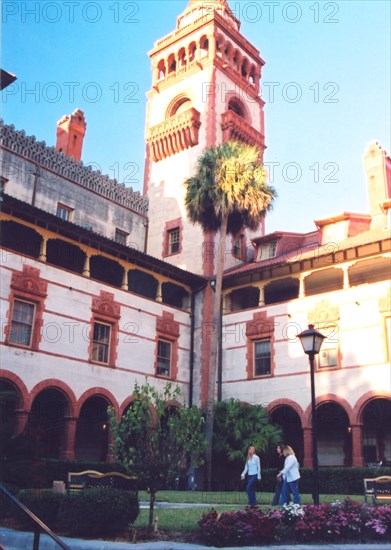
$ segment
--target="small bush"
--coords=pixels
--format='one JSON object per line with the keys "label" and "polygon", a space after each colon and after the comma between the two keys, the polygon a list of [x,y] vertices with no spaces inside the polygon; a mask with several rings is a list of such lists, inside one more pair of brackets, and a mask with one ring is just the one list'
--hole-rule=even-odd
{"label": "small bush", "polygon": [[215,510],[203,515],[199,523],[201,530],[201,536],[210,544],[218,546],[256,544],[260,546],[268,543],[273,540],[274,534],[274,526],[271,520],[258,509],[247,509],[231,512],[227,512],[218,514]]}
{"label": "small bush", "polygon": [[335,502],[331,504],[311,505],[303,507],[292,503],[281,508],[269,510],[265,515],[257,509],[234,512],[218,513],[213,510],[203,516],[199,522],[200,535],[206,542],[217,546],[232,545],[240,546],[246,544],[259,546],[272,541],[285,543],[314,542],[338,542],[391,541],[391,505],[381,506],[371,506],[359,503],[346,498],[343,502]]}
{"label": "small bush", "polygon": [[137,495],[132,492],[104,488],[106,489],[87,489],[80,493],[76,494],[71,494],[62,501],[59,514],[58,530],[72,536],[86,536],[90,537],[97,536],[103,537],[112,535],[124,530],[137,519],[139,512],[139,505]]}
{"label": "small bush", "polygon": [[[37,490],[29,489],[27,490],[23,490],[18,493],[17,498],[24,505],[51,529],[55,530],[57,526],[57,520],[61,503],[66,499],[65,495],[56,493],[49,489]],[[16,518],[18,522],[23,529],[31,530],[33,523],[31,519],[22,511],[18,508],[16,512]]]}

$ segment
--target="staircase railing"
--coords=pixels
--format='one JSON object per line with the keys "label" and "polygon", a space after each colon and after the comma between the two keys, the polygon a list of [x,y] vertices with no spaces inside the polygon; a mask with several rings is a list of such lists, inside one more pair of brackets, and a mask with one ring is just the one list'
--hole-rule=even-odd
{"label": "staircase railing", "polygon": [[40,535],[42,531],[43,532],[50,536],[63,550],[71,550],[71,548],[66,544],[45,524],[23,504],[13,495],[0,483],[0,491],[5,495],[21,510],[33,521],[34,525],[34,534],[33,545],[32,550],[39,550]]}

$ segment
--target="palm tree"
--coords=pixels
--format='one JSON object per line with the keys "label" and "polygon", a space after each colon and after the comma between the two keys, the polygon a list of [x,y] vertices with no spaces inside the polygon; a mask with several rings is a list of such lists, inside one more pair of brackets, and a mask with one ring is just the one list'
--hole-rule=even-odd
{"label": "palm tree", "polygon": [[263,216],[272,206],[273,201],[277,194],[273,187],[266,184],[266,176],[263,166],[259,163],[260,153],[259,148],[234,141],[228,141],[218,146],[205,149],[199,158],[195,175],[187,179],[184,183],[186,191],[185,204],[190,222],[200,224],[204,231],[220,231],[220,237],[216,267],[216,282],[213,309],[210,361],[209,365],[206,408],[205,431],[207,446],[206,454],[207,480],[210,485],[211,479],[212,440],[213,434],[213,414],[215,394],[218,346],[221,323],[221,310],[222,280],[224,268],[225,246],[227,234],[236,234],[243,226],[253,230],[257,229]]}

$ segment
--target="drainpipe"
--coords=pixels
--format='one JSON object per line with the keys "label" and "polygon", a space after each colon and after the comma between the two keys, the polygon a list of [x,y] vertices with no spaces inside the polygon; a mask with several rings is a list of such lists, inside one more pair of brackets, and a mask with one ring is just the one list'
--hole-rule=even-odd
{"label": "drainpipe", "polygon": [[208,281],[199,288],[195,290],[191,293],[191,298],[190,313],[191,317],[190,334],[190,353],[189,368],[190,372],[189,389],[189,400],[188,398],[189,405],[189,409],[193,404],[193,397],[194,371],[194,343],[195,335],[194,337],[195,321],[195,296],[207,286]]}
{"label": "drainpipe", "polygon": [[217,378],[217,401],[220,402],[222,401],[222,351],[223,321],[223,315],[222,317],[223,310],[222,305],[224,300],[221,300],[220,307],[220,329],[218,349],[218,362],[217,369],[218,373]]}
{"label": "drainpipe", "polygon": [[39,167],[37,163],[34,163],[35,169],[35,171],[31,174],[34,175],[34,182],[33,187],[32,198],[31,202],[32,206],[35,206],[37,189],[38,183],[38,179],[40,175],[39,171]]}

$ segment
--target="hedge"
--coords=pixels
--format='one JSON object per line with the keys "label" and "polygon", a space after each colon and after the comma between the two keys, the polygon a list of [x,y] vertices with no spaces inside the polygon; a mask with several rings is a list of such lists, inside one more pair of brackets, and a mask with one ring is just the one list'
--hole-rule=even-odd
{"label": "hedge", "polygon": [[[137,519],[139,512],[139,503],[136,493],[128,491],[103,488],[105,489],[87,489],[82,492],[68,495],[56,493],[49,489],[32,489],[21,491],[16,496],[22,503],[51,529],[56,532],[71,536],[103,537],[112,535],[124,530]],[[17,511],[13,510],[13,515],[22,529],[33,530],[32,520],[19,509]]]}

